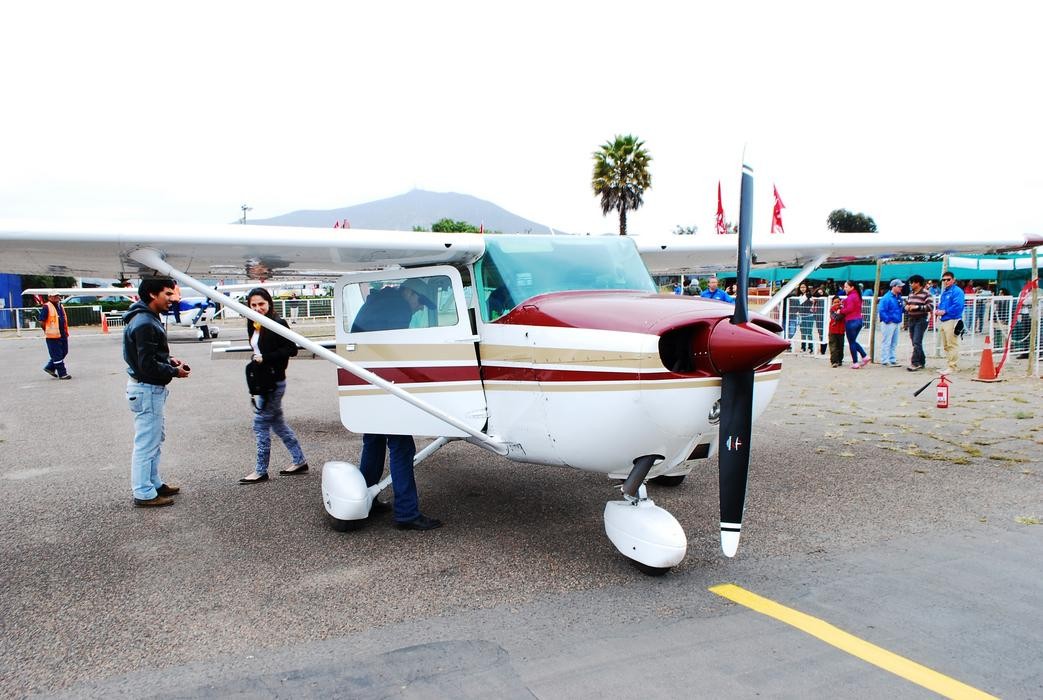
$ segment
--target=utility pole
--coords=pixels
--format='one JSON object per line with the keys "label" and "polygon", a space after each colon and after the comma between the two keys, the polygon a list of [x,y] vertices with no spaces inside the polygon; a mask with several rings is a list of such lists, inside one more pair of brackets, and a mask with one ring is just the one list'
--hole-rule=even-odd
{"label": "utility pole", "polygon": [[241,204],[242,215],[240,220],[240,224],[246,224],[246,213],[252,210],[252,208],[245,204]]}

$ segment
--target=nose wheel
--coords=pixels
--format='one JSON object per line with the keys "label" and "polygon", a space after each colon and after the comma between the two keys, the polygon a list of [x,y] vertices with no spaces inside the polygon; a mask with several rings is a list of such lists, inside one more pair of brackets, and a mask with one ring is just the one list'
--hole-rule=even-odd
{"label": "nose wheel", "polygon": [[687,548],[686,536],[678,521],[666,510],[656,505],[647,495],[645,485],[640,485],[635,496],[624,495],[623,499],[606,503],[604,518],[606,534],[618,551],[630,560],[642,572],[651,576],[661,576],[675,566],[684,558]]}

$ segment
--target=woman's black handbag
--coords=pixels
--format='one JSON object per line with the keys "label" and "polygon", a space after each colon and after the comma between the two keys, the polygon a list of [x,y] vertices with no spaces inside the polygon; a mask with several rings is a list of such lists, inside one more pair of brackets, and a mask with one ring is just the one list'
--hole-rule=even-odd
{"label": "woman's black handbag", "polygon": [[246,380],[250,395],[255,396],[263,395],[275,391],[277,382],[274,368],[267,364],[252,361],[247,364],[245,371]]}

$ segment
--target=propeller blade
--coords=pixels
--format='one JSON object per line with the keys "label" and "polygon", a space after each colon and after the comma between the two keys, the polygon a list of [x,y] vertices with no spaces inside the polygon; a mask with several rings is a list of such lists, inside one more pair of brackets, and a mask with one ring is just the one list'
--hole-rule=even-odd
{"label": "propeller blade", "polygon": [[[755,364],[733,363],[728,371],[722,373],[721,416],[719,431],[719,491],[721,522],[721,543],[724,554],[729,557],[734,556],[738,546],[745,503],[750,454]],[[749,324],[747,299],[752,252],[753,168],[747,164],[745,151],[742,169],[735,310],[730,323],[737,326]]]}
{"label": "propeller blade", "polygon": [[719,484],[721,543],[724,554],[729,557],[735,556],[738,546],[745,502],[750,455],[754,378],[754,370],[730,372],[722,376],[721,413],[719,440]]}
{"label": "propeller blade", "polygon": [[748,321],[748,306],[747,293],[749,286],[749,281],[752,252],[753,187],[753,169],[745,161],[745,152],[742,168],[740,203],[735,311],[732,318],[732,324],[744,323]]}

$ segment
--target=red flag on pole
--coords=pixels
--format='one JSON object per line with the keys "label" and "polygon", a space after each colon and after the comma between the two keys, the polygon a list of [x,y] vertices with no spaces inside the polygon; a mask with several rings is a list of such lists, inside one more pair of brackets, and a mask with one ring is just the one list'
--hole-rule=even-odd
{"label": "red flag on pole", "polygon": [[339,229],[340,227],[340,220],[336,221],[333,227],[335,229]]}
{"label": "red flag on pole", "polygon": [[484,222],[483,220],[480,224],[479,231],[477,231],[481,234],[484,234]]}
{"label": "red flag on pole", "polygon": [[725,222],[721,191],[721,185],[719,180],[718,185],[718,200],[716,218],[716,231],[718,235],[726,234],[727,230]]}
{"label": "red flag on pole", "polygon": [[780,197],[776,187],[773,185],[775,201],[771,227],[771,234],[783,234],[784,231],[781,212],[785,207]]}

